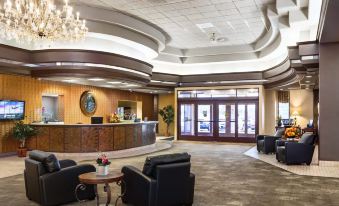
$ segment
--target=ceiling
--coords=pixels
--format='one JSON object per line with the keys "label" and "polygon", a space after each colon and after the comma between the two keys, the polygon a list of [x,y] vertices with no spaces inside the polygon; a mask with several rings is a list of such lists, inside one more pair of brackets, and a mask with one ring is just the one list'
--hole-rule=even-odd
{"label": "ceiling", "polygon": [[[275,0],[113,0],[79,0],[78,2],[89,5],[103,8],[119,10],[134,16],[136,16],[154,24],[166,32],[170,37],[167,43],[168,46],[183,49],[187,49],[216,46],[226,46],[250,44],[254,42],[267,31],[267,27],[264,12],[265,7],[269,4],[275,2]],[[213,32],[219,41],[210,41]]]}

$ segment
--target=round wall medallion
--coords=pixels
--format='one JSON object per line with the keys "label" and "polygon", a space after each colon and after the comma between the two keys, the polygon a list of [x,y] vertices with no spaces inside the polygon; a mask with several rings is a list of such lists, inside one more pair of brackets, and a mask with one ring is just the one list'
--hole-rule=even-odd
{"label": "round wall medallion", "polygon": [[89,91],[86,91],[82,93],[80,100],[80,107],[82,112],[87,116],[93,116],[96,110],[97,106],[96,100],[93,93]]}

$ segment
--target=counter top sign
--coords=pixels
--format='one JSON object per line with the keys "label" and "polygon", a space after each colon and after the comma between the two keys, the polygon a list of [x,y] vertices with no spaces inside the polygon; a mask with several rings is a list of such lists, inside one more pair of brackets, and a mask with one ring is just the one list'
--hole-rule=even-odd
{"label": "counter top sign", "polygon": [[80,100],[80,107],[82,112],[87,116],[93,116],[96,110],[97,106],[96,100],[94,95],[93,93],[89,91],[86,91],[82,93]]}

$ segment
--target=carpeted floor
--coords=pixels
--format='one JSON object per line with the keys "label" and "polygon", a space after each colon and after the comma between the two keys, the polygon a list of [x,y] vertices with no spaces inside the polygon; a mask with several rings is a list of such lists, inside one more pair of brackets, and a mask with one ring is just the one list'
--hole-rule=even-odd
{"label": "carpeted floor", "polygon": [[[183,142],[176,142],[170,150],[163,151],[155,154],[159,154],[188,151],[192,156],[192,172],[196,174],[196,181],[194,205],[201,206],[219,206],[223,205],[256,206],[309,206],[313,205],[326,206],[339,206],[339,179],[318,177],[302,176],[295,175],[256,159],[254,159],[243,154],[246,150],[250,149],[253,145],[239,144],[195,143]],[[24,183],[22,174],[21,175],[0,179],[0,205],[13,206],[25,206],[36,205],[26,199],[24,189]],[[127,164],[142,168],[143,163],[146,156],[138,156],[140,157],[126,158],[112,161],[111,170],[119,170],[122,166]],[[86,206],[95,205],[94,201],[81,204]],[[118,188],[114,186],[113,197],[114,199]],[[105,197],[101,195],[101,201],[104,201]],[[72,205],[80,205],[78,202]],[[100,192],[103,187],[99,187]]]}

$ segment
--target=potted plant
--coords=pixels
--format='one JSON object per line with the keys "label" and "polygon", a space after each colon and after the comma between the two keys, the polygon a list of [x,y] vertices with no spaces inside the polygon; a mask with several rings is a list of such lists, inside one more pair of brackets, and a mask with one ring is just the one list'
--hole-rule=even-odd
{"label": "potted plant", "polygon": [[168,105],[159,110],[159,113],[163,120],[166,124],[167,128],[166,126],[166,136],[170,136],[169,127],[172,122],[173,124],[174,118],[174,110],[172,106],[170,105]]}
{"label": "potted plant", "polygon": [[97,159],[96,161],[98,165],[97,175],[103,175],[101,176],[108,175],[109,171],[109,166],[111,163],[108,159],[106,155],[105,154],[101,154]]}
{"label": "potted plant", "polygon": [[16,122],[14,127],[13,130],[13,137],[20,142],[20,145],[18,149],[17,148],[17,153],[19,157],[26,157],[27,154],[26,141],[29,137],[36,135],[37,133],[36,129],[35,129],[29,125],[24,123],[23,121],[20,121]]}

